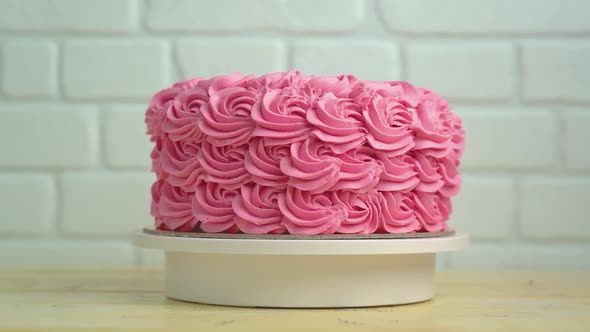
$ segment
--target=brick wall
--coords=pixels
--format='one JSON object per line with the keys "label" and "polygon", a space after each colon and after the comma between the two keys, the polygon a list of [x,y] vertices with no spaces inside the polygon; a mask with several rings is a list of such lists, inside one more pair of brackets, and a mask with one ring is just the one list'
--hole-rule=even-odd
{"label": "brick wall", "polygon": [[255,74],[297,68],[308,74],[354,73],[365,79],[403,79],[432,89],[449,98],[463,119],[469,136],[463,167],[465,187],[456,200],[451,226],[471,233],[475,241],[469,250],[442,256],[441,265],[454,268],[590,268],[590,65],[590,1],[580,0],[447,0],[392,0],[388,1],[336,0],[173,1],[109,0],[1,0],[0,5],[0,259],[0,265],[87,265],[161,264],[159,253],[135,250],[128,240],[134,231],[152,222],[148,212],[149,186],[153,177],[148,171],[150,146],[144,134],[143,111],[151,93],[177,80],[191,76],[208,76],[237,70]]}

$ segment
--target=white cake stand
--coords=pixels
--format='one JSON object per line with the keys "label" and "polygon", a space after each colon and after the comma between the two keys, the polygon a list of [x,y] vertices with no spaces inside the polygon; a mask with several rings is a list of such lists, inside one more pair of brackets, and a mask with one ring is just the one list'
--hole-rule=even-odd
{"label": "white cake stand", "polygon": [[313,238],[292,236],[271,236],[266,238],[259,236],[213,235],[167,232],[146,229],[136,236],[136,244],[141,247],[165,250],[166,295],[172,298],[193,302],[237,306],[260,307],[355,307],[402,304],[430,300],[434,295],[435,256],[437,252],[451,251],[463,248],[468,244],[468,235],[460,233],[448,232],[436,236],[432,234],[401,236],[357,238],[342,236]]}

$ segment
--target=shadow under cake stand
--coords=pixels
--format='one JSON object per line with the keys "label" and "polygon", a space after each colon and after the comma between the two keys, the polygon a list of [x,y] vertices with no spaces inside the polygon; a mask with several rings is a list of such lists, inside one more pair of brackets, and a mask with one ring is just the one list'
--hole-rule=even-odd
{"label": "shadow under cake stand", "polygon": [[468,235],[453,231],[434,233],[347,235],[342,234],[313,236],[186,233],[162,231],[146,228],[136,236],[135,243],[140,247],[165,250],[166,296],[180,300],[212,304],[254,307],[358,307],[401,304],[424,301],[433,298],[435,291],[434,282],[436,253],[462,249],[468,245]]}

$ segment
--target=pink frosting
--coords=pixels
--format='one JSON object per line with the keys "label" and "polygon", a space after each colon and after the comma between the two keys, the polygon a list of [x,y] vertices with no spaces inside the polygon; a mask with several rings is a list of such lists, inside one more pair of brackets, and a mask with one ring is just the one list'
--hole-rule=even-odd
{"label": "pink frosting", "polygon": [[[306,119],[307,110],[311,108],[311,101],[310,97],[305,91],[309,91],[309,87],[301,87],[296,84],[281,89],[277,88],[265,91],[252,110],[252,119],[256,122],[257,126],[253,134],[255,136],[264,137],[266,145],[284,145],[303,140],[307,135],[310,129],[309,125]],[[299,82],[301,78],[297,77],[293,80]]]}
{"label": "pink frosting", "polygon": [[223,77],[214,79],[208,89],[209,93],[209,102],[206,107],[201,107],[202,121],[199,121],[199,127],[207,136],[207,140],[212,143],[219,146],[236,145],[245,143],[250,139],[250,135],[254,128],[254,123],[251,117],[252,108],[256,101],[256,92],[242,86],[247,82],[240,74],[238,77]]}
{"label": "pink frosting", "polygon": [[416,191],[411,195],[414,202],[414,213],[424,230],[430,232],[438,232],[447,230],[447,226],[446,222],[450,216],[451,208],[450,200],[436,193],[428,193]]}
{"label": "pink frosting", "polygon": [[376,192],[360,193],[356,193],[344,191],[332,191],[332,201],[345,207],[347,216],[341,223],[337,231],[338,233],[351,234],[370,234],[376,232],[379,226],[382,217],[381,212],[381,203],[379,194]]}
{"label": "pink frosting", "polygon": [[288,187],[285,193],[281,193],[279,197],[279,208],[285,217],[284,224],[289,233],[294,234],[316,235],[317,234],[331,234],[336,232],[340,227],[342,222],[347,219],[347,211],[345,206],[332,201],[331,197],[327,193],[317,194],[313,194],[307,191],[302,191],[293,187]]}
{"label": "pink frosting", "polygon": [[352,99],[336,97],[331,91],[318,100],[315,108],[310,108],[307,114],[307,121],[316,127],[311,133],[322,141],[336,153],[340,154],[352,149],[361,147],[366,140],[367,130],[364,128],[363,117],[360,105],[354,103]]}
{"label": "pink frosting", "polygon": [[207,141],[202,143],[200,152],[196,157],[205,173],[205,178],[207,182],[219,184],[222,187],[230,189],[236,189],[250,180],[250,175],[245,168],[244,161],[248,148],[246,145],[234,146],[217,146]]}
{"label": "pink frosting", "polygon": [[240,231],[235,220],[235,214],[232,207],[232,201],[239,195],[236,190],[222,188],[221,186],[212,182],[207,183],[202,183],[198,186],[192,199],[192,211],[194,215],[201,223],[201,230],[205,232],[215,233],[224,232],[234,233]]}
{"label": "pink frosting", "polygon": [[162,124],[162,129],[172,141],[192,141],[201,142],[205,136],[199,127],[199,121],[201,117],[201,109],[208,106],[209,99],[206,90],[196,87],[184,91],[178,94],[172,105],[169,106],[166,112],[166,117]]}
{"label": "pink frosting", "polygon": [[267,186],[273,186],[279,188],[284,188],[289,180],[289,177],[283,173],[280,167],[280,159],[291,156],[289,147],[281,145],[269,146],[265,144],[263,139],[256,137],[250,141],[248,153],[245,157],[245,161],[244,165],[246,169],[251,175],[253,181],[259,184]]}
{"label": "pink frosting", "polygon": [[263,186],[256,184],[249,184],[241,187],[241,192],[240,196],[233,200],[232,206],[235,213],[235,221],[242,232],[252,234],[285,233],[284,218],[284,214],[279,210],[278,199],[282,190],[272,187]]}
{"label": "pink frosting", "polygon": [[378,150],[383,151],[390,155],[400,155],[404,154],[414,147],[414,136],[411,127],[416,121],[415,110],[407,107],[392,97],[383,97],[379,95],[374,95],[368,103],[367,109],[363,111],[363,114],[368,132],[367,136],[367,140],[370,146]]}
{"label": "pink frosting", "polygon": [[240,232],[253,234],[288,233],[309,235],[339,233],[349,234],[435,232],[446,230],[451,208],[451,198],[460,191],[461,177],[458,170],[466,136],[460,118],[452,112],[447,101],[429,90],[398,81],[362,81],[351,75],[331,76],[305,76],[298,72],[290,71],[254,77],[236,73],[210,78],[197,78],[179,82],[153,95],[146,112],[147,132],[155,146],[151,154],[152,168],[158,178],[152,189],[152,212],[158,229],[207,232]]}
{"label": "pink frosting", "polygon": [[400,192],[393,191],[381,192],[380,202],[381,200],[381,228],[388,233],[408,233],[418,231],[423,227],[414,212],[415,204],[411,197]]}
{"label": "pink frosting", "polygon": [[201,150],[201,145],[194,142],[173,141],[169,139],[164,139],[161,151],[158,155],[159,164],[162,171],[167,174],[167,182],[175,187],[179,187],[188,192],[194,192],[198,183],[203,177],[203,169],[198,161],[197,156]]}
{"label": "pink frosting", "polygon": [[151,215],[155,217],[156,221],[156,227],[160,229],[185,231],[189,232],[193,230],[198,223],[198,219],[193,214],[191,207],[192,196],[178,187],[174,187],[164,180],[158,180],[153,184],[151,189],[153,198],[151,206]]}
{"label": "pink frosting", "polygon": [[347,189],[360,192],[367,191],[373,188],[379,180],[378,175],[380,171],[376,162],[359,159],[356,150],[350,151],[345,154],[339,155],[334,154],[329,148],[313,138],[309,138],[304,141],[291,144],[291,157],[281,159],[281,171],[290,177],[288,184],[302,190],[318,193],[331,190]]}

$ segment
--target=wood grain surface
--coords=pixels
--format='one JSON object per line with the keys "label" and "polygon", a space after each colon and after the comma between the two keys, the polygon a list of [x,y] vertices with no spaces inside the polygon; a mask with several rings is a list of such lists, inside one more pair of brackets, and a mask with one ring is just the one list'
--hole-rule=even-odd
{"label": "wood grain surface", "polygon": [[437,279],[438,294],[434,300],[410,305],[351,309],[262,309],[215,306],[182,302],[166,298],[163,294],[163,273],[159,270],[136,269],[88,270],[5,270],[0,270],[0,330],[49,331],[62,331],[67,328],[102,330],[117,330],[137,331],[152,327],[167,331],[186,330],[203,330],[254,331],[267,330],[288,331],[315,328],[325,331],[345,329],[361,331],[590,331],[590,272],[439,272]]}

